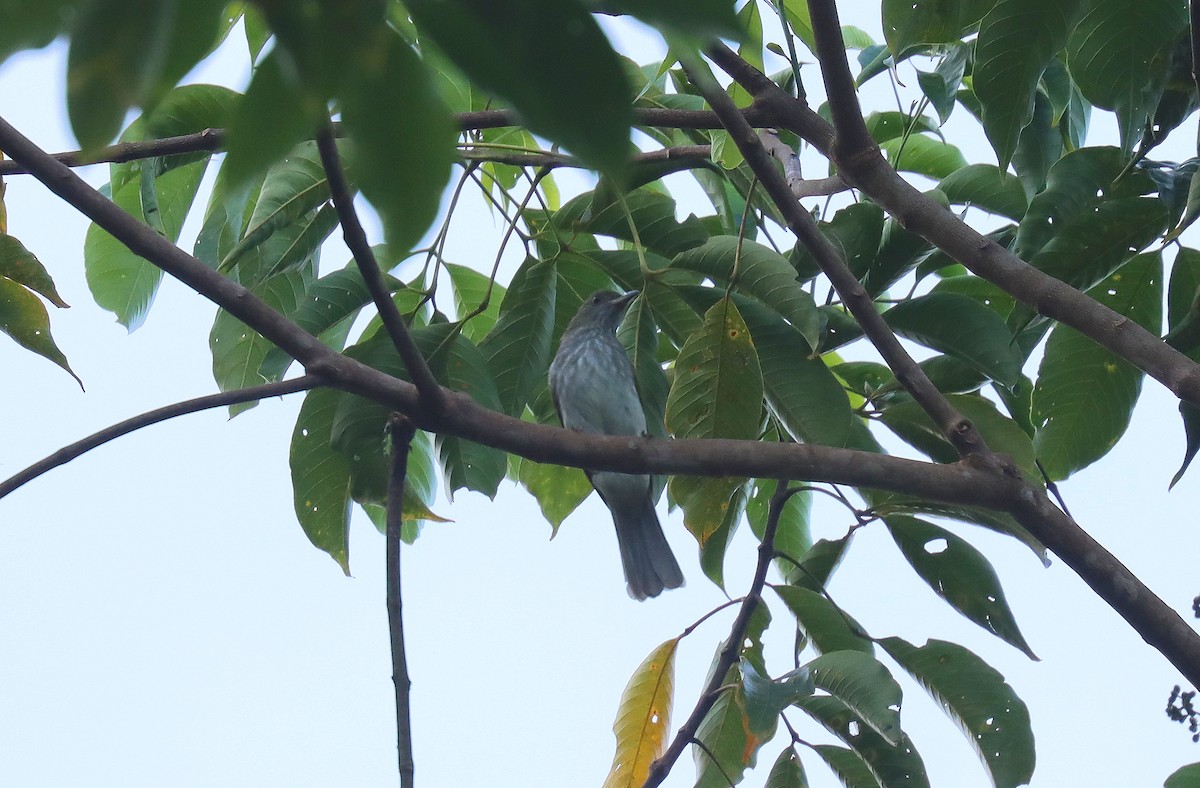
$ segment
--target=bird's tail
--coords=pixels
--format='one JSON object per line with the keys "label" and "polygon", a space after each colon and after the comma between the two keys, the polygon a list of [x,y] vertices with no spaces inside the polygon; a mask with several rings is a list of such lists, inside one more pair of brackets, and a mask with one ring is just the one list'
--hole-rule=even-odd
{"label": "bird's tail", "polygon": [[651,501],[647,495],[645,506],[619,514],[613,512],[621,557],[629,595],[638,601],[659,595],[663,590],[677,588],[683,585],[685,579],[666,539]]}

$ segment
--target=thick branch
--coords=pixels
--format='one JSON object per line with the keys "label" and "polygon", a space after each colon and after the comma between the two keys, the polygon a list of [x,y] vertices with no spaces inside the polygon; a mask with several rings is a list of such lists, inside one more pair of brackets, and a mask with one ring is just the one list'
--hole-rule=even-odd
{"label": "thick branch", "polygon": [[[1200,405],[1200,366],[1139,325],[1062,281],[1032,267],[1011,252],[962,222],[946,209],[903,179],[876,150],[853,150],[842,139],[834,145],[834,129],[802,101],[793,98],[726,47],[718,45],[706,53],[754,96],[756,106],[778,126],[795,132],[832,160],[843,178],[872,199],[906,228],[924,237],[980,277],[992,282],[1024,305],[1077,330],[1150,375],[1180,397]],[[847,68],[844,53],[830,59]],[[830,106],[846,98],[829,94]],[[820,34],[830,38],[834,33],[822,28]],[[812,0],[826,4],[832,0]]]}
{"label": "thick branch", "polygon": [[770,501],[768,515],[758,553],[755,575],[714,666],[708,683],[689,717],[679,729],[664,754],[652,764],[643,788],[655,788],[663,782],[687,745],[693,741],[702,722],[717,700],[728,673],[740,653],[750,620],[757,606],[762,603],[761,595],[771,561],[774,556],[774,539],[780,517],[787,500],[797,490],[789,489],[787,481],[780,479]]}
{"label": "thick branch", "polygon": [[[1037,525],[1045,521],[1017,510],[1034,502],[1022,480],[985,471],[965,463],[940,465],[857,451],[808,445],[722,440],[657,440],[633,437],[589,435],[526,422],[482,408],[465,394],[446,391],[446,409],[437,426],[438,430],[537,461],[605,471],[636,473],[788,478],[824,481],[901,492],[934,500],[1019,513],[1027,529],[1049,546],[1063,543],[1062,538]],[[306,366],[328,384],[359,395],[409,416],[419,429],[432,426],[419,407],[416,388],[331,350],[245,289],[204,265],[125,212],[0,119],[0,147],[48,188],[139,255],[212,300]],[[1122,614],[1162,628],[1145,636],[1194,684],[1200,687],[1200,638],[1134,576],[1111,583],[1098,568],[1084,578],[1094,588],[1111,587],[1100,593],[1106,600],[1122,599]],[[1158,646],[1165,639],[1176,645]]]}
{"label": "thick branch", "polygon": [[389,292],[369,241],[353,206],[353,196],[340,163],[336,140],[331,128],[327,127],[317,134],[317,145],[327,178],[332,199],[342,225],[344,239],[359,269],[386,331],[418,390],[423,408],[428,416],[435,417],[442,410],[444,399],[441,388],[410,334],[407,326]]}
{"label": "thick branch", "polygon": [[411,678],[408,671],[402,613],[401,574],[401,552],[403,521],[403,495],[405,488],[408,456],[415,430],[409,419],[395,413],[387,425],[390,440],[391,464],[386,506],[386,605],[388,614],[397,720],[397,745],[401,788],[413,788],[414,780],[410,699]]}
{"label": "thick branch", "polygon": [[991,457],[983,438],[972,424],[954,409],[904,348],[881,316],[869,294],[849,268],[839,250],[823,234],[812,217],[794,197],[789,186],[754,132],[728,96],[701,66],[693,67],[685,62],[684,66],[692,81],[725,124],[731,137],[787,222],[788,226],[810,252],[857,321],[899,381],[925,411],[961,456]]}
{"label": "thick branch", "polygon": [[137,430],[175,417],[209,409],[265,399],[311,389],[321,384],[320,379],[312,375],[306,375],[298,378],[204,396],[168,405],[119,422],[60,449],[0,483],[0,499],[34,479],[108,442]]}

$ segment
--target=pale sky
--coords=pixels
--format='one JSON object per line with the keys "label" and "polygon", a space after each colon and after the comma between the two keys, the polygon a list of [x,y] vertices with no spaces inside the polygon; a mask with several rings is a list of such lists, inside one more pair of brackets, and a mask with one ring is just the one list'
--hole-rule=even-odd
{"label": "pale sky", "polygon": [[[383,537],[358,514],[351,530],[351,579],[304,538],[292,511],[286,452],[300,395],[227,419],[223,410],[192,415],[125,437],[41,478],[0,502],[0,784],[15,786],[383,786],[396,784],[394,716],[384,601]],[[616,706],[630,674],[650,651],[725,599],[703,575],[679,514],[659,511],[688,581],[687,588],[641,604],[626,597],[609,515],[594,497],[566,522],[555,541],[530,496],[507,482],[494,502],[467,492],[436,508],[455,522],[430,526],[404,556],[404,602],[413,691],[417,781],[421,787],[599,785],[611,763]],[[1034,787],[1157,785],[1177,767],[1200,759],[1200,747],[1162,712],[1177,673],[1057,559],[1048,570],[1019,543],[971,526],[950,525],[991,558],[1038,664],[957,615],[919,580],[879,525],[862,530],[831,587],[832,596],[874,635],[960,641],[1002,672],[1030,708],[1039,753]],[[0,338],[8,385],[1,388],[0,478],[101,427],[161,405],[214,391],[206,339],[215,307],[176,282],[166,281],[144,326],[131,335],[93,304],[84,280],[81,250],[87,223],[27,176],[7,178],[9,229],[48,266],[71,310],[52,310],[53,334],[88,390],[48,362]],[[1200,587],[1194,573],[1198,470],[1166,494],[1184,447],[1175,401],[1149,380],[1128,435],[1108,457],[1061,487],[1077,519],[1176,609],[1187,612]],[[49,150],[73,149],[63,104],[65,47],[56,45],[0,65],[0,115]],[[893,668],[905,691],[903,725],[924,757],[933,786],[984,787],[989,781],[967,742],[921,689]],[[678,654],[675,723],[687,717],[733,611],[715,617],[684,641]],[[450,260],[480,266],[490,263],[503,227],[474,202],[452,227]],[[187,79],[245,86],[246,61],[236,33],[231,49]],[[752,573],[754,540],[743,527],[725,563],[730,594],[743,594]],[[791,668],[791,634],[781,609],[768,636],[768,666],[775,676]],[[815,537],[841,537],[850,523],[840,510],[817,508]],[[1155,158],[1187,159],[1197,120],[1193,116]],[[995,162],[980,134],[956,138],[963,124],[947,131],[971,161]],[[839,784],[813,753],[801,753],[813,787]],[[759,771],[742,784],[760,787],[783,739],[762,748]],[[624,34],[621,44],[645,62],[656,52],[646,38]],[[878,20],[843,7],[845,18],[881,39]],[[688,787],[696,778],[686,755],[667,784]],[[341,243],[329,244],[324,259],[329,271],[349,259]],[[1114,124],[1097,112],[1090,143],[1111,137]],[[821,743],[833,739],[797,713],[803,735]],[[93,185],[107,180],[105,166],[80,170]],[[805,69],[810,96],[821,94],[815,68]],[[404,279],[418,270],[410,262],[396,272]],[[197,227],[183,231],[187,249]]]}

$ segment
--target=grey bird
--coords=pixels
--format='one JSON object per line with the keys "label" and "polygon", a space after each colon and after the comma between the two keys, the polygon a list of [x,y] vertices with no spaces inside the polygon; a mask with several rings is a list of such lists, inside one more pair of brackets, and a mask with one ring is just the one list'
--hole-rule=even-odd
{"label": "grey bird", "polygon": [[[588,296],[568,325],[549,369],[549,383],[554,404],[564,427],[582,432],[615,435],[647,435],[647,423],[637,390],[633,366],[625,350],[616,337],[616,331],[630,302],[639,294],[635,289],[622,295],[604,290]],[[683,584],[683,576],[663,532],[655,511],[651,476],[603,472],[588,472],[588,478],[613,516],[629,596],[640,601]]]}

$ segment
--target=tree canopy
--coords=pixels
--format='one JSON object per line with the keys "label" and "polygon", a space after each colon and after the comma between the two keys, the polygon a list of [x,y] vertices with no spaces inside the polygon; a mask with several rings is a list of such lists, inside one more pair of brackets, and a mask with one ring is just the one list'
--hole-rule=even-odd
{"label": "tree canopy", "polygon": [[[553,534],[593,490],[582,469],[657,474],[700,556],[690,584],[712,583],[731,598],[726,634],[697,697],[676,696],[675,654],[692,630],[665,632],[620,695],[609,787],[661,785],[690,748],[699,786],[806,786],[808,771],[829,770],[846,786],[928,786],[926,768],[902,716],[904,693],[926,691],[964,733],[996,787],[1029,784],[1037,762],[1029,711],[1013,686],[973,650],[928,631],[922,644],[862,627],[828,586],[861,531],[886,532],[911,570],[957,613],[1034,660],[997,572],[974,538],[976,525],[1064,563],[1178,671],[1184,689],[1200,685],[1200,635],[1072,516],[1056,484],[1104,459],[1125,434],[1148,375],[1178,398],[1182,462],[1170,485],[1195,483],[1185,473],[1200,444],[1200,252],[1187,244],[1200,207],[1196,159],[1158,159],[1167,140],[1189,134],[1199,102],[1188,4],[1180,0],[882,0],[883,41],[840,21],[834,0],[495,1],[0,0],[0,59],[67,39],[66,108],[80,150],[52,156],[0,118],[0,176],[35,178],[89,221],[81,258],[93,300],[131,331],[142,327],[168,274],[218,306],[208,336],[216,394],[150,412],[69,446],[0,483],[0,497],[100,444],[171,417],[220,406],[236,417],[274,395],[303,393],[288,456],[298,529],[349,575],[351,512],[361,508],[386,535],[402,783],[412,784],[409,720],[398,567],[429,523],[445,523],[447,499],[463,489],[493,498],[506,478],[527,490]],[[546,372],[569,318],[595,290],[639,291],[617,333],[632,361],[651,436],[634,440],[561,430]],[[0,331],[85,385],[52,335],[64,301],[36,246],[0,214]],[[504,231],[492,259],[463,262],[445,254],[462,202],[483,199]],[[246,85],[203,84],[187,78],[198,62],[242,46],[253,71]],[[726,583],[727,550],[744,525],[760,547],[748,589]],[[663,57],[634,61],[609,39],[634,21],[665,44]],[[1171,788],[1200,785],[1200,765],[1147,764]],[[767,635],[796,641],[790,665],[767,661]],[[108,184],[93,190],[71,168],[107,162]],[[321,253],[339,229],[353,258],[344,263]],[[1169,713],[1195,725],[1189,694],[1175,692]]]}

